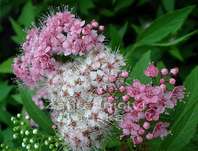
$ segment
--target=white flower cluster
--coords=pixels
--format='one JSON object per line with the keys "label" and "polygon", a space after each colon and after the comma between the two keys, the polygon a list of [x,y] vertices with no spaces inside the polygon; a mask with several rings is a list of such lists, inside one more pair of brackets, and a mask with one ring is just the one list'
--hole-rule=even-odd
{"label": "white flower cluster", "polygon": [[103,49],[90,51],[84,58],[75,59],[75,61],[66,63],[62,65],[57,74],[53,75],[49,75],[46,90],[48,95],[47,97],[49,101],[52,112],[52,120],[56,125],[59,132],[67,143],[68,143],[72,150],[84,150],[88,151],[93,147],[99,148],[101,142],[109,127],[111,122],[116,115],[116,110],[113,103],[108,101],[107,96],[112,92],[108,90],[117,87],[116,89],[120,87],[123,82],[122,78],[114,80],[116,81],[112,80],[112,77],[117,77],[121,72],[121,67],[125,65],[123,57],[121,55],[114,53],[113,54],[109,48],[105,48]]}

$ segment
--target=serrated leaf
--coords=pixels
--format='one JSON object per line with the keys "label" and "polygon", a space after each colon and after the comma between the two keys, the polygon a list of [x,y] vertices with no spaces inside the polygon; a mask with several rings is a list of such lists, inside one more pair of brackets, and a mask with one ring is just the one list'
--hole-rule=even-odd
{"label": "serrated leaf", "polygon": [[190,6],[183,8],[170,13],[168,13],[155,20],[151,25],[142,32],[138,38],[137,43],[136,45],[140,46],[141,45],[148,45],[159,41],[168,35],[168,34],[176,32],[182,25],[187,17],[190,13],[194,7],[195,6]]}
{"label": "serrated leaf", "polygon": [[197,34],[198,32],[198,30],[196,30],[194,31],[189,33],[183,36],[176,39],[172,39],[172,40],[168,42],[158,43],[151,44],[152,46],[156,46],[165,47],[172,46],[180,43],[183,42],[195,34]]}
{"label": "serrated leaf", "polygon": [[135,65],[134,67],[130,73],[130,78],[132,78],[132,80],[138,79],[139,80],[143,83],[147,83],[151,82],[151,79],[147,77],[144,75],[144,71],[148,66],[151,61],[150,59],[151,57],[151,52],[149,51],[147,51]]}
{"label": "serrated leaf", "polygon": [[0,73],[12,73],[12,70],[13,58],[11,58],[7,59],[7,60],[0,64]]}
{"label": "serrated leaf", "polygon": [[183,109],[181,110],[180,108],[180,112],[179,116],[177,116],[171,128],[173,135],[169,136],[163,143],[162,141],[161,147],[165,149],[163,150],[170,151],[177,151],[181,150],[184,146],[188,144],[190,140],[193,136],[196,130],[196,129],[198,122],[198,117],[197,119],[198,111],[198,84],[197,86],[198,80],[198,65],[191,73],[187,78],[184,84],[186,88],[190,93],[189,97],[188,97],[185,99],[186,103]]}
{"label": "serrated leaf", "polygon": [[22,9],[21,15],[19,17],[18,21],[20,24],[26,26],[24,27],[29,27],[27,26],[31,25],[31,23],[35,21],[35,17],[36,15],[35,11],[35,7],[33,6],[32,1],[27,1],[27,2]]}
{"label": "serrated leaf", "polygon": [[42,111],[38,108],[32,100],[32,98],[30,92],[24,88],[20,88],[20,92],[23,104],[26,110],[30,116],[39,126],[39,127],[47,133],[50,134],[54,134],[54,132],[52,128],[52,122],[48,116]]}

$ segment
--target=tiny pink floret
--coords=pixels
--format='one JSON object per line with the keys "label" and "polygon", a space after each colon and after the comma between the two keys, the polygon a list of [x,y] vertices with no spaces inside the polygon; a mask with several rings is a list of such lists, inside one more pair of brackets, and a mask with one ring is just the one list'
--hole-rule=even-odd
{"label": "tiny pink floret", "polygon": [[171,74],[175,76],[179,73],[179,68],[175,67],[176,68],[172,68],[170,71]]}
{"label": "tiny pink floret", "polygon": [[162,70],[161,68],[161,73],[164,77],[165,76],[168,74],[168,69],[167,68],[163,68]]}
{"label": "tiny pink floret", "polygon": [[124,78],[127,78],[128,76],[128,72],[126,71],[123,72],[119,75]]}
{"label": "tiny pink floret", "polygon": [[169,83],[173,85],[177,82],[176,81],[174,78],[170,78],[172,79],[169,79]]}
{"label": "tiny pink floret", "polygon": [[144,72],[145,75],[149,77],[153,77],[151,78],[157,77],[157,76],[159,72],[157,68],[152,64],[148,66],[148,67]]}

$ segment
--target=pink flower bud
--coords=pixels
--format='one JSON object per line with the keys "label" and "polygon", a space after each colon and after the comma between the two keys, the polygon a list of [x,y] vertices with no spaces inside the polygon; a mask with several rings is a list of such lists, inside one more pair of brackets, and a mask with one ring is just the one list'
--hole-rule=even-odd
{"label": "pink flower bud", "polygon": [[110,96],[107,98],[109,103],[114,103],[112,102],[116,99],[112,96]]}
{"label": "pink flower bud", "polygon": [[167,68],[163,68],[162,70],[161,68],[161,74],[164,76],[168,74],[168,69]]}
{"label": "pink flower bud", "polygon": [[117,78],[116,76],[109,76],[109,78],[108,78],[110,82],[114,82],[118,79]]}
{"label": "pink flower bud", "polygon": [[143,142],[143,138],[140,136],[138,136],[133,139],[134,144],[141,144]]}
{"label": "pink flower bud", "polygon": [[146,138],[149,140],[153,139],[153,134],[149,133],[146,135]]}
{"label": "pink flower bud", "polygon": [[130,112],[131,110],[131,108],[129,107],[127,107],[125,108],[124,109],[125,112]]}
{"label": "pink flower bud", "polygon": [[123,78],[127,78],[128,76],[128,72],[126,71],[123,72],[119,75]]}
{"label": "pink flower bud", "polygon": [[150,64],[144,72],[145,75],[152,78],[157,77],[159,71],[158,70],[152,63],[151,66]]}
{"label": "pink flower bud", "polygon": [[162,84],[166,81],[164,79],[160,79],[160,84]]}
{"label": "pink flower bud", "polygon": [[99,27],[99,31],[102,31],[100,32],[104,31],[104,26],[100,25]]}
{"label": "pink flower bud", "polygon": [[97,28],[98,26],[98,22],[94,20],[91,22],[91,24],[93,28]]}
{"label": "pink flower bud", "polygon": [[115,89],[113,88],[115,87],[111,86],[108,88],[108,92],[111,93],[113,93]]}
{"label": "pink flower bud", "polygon": [[166,85],[165,84],[161,84],[160,87],[163,91],[166,91]]}
{"label": "pink flower bud", "polygon": [[122,85],[119,89],[119,90],[121,93],[125,92],[126,88],[123,86]]}
{"label": "pink flower bud", "polygon": [[140,128],[138,132],[140,134],[138,135],[143,135],[145,132],[146,131],[142,128]]}
{"label": "pink flower bud", "polygon": [[114,111],[113,107],[108,107],[107,110],[109,114],[113,114],[114,112]]}
{"label": "pink flower bud", "polygon": [[179,70],[179,68],[175,67],[176,68],[172,68],[170,71],[170,73],[174,75],[175,76],[178,74]]}
{"label": "pink flower bud", "polygon": [[82,29],[82,34],[86,35],[90,33],[91,32],[91,28],[92,28],[90,24],[86,24],[88,25],[86,26]]}
{"label": "pink flower bud", "polygon": [[121,98],[126,102],[129,100],[129,96],[127,95],[125,95]]}
{"label": "pink flower bud", "polygon": [[37,106],[41,109],[45,108],[44,107],[44,104],[42,100],[38,100],[36,103]]}
{"label": "pink flower bud", "polygon": [[169,83],[173,85],[177,82],[176,81],[174,78],[170,78],[172,79],[169,79]]}
{"label": "pink flower bud", "polygon": [[102,95],[104,92],[103,88],[98,88],[97,90],[97,94],[100,95]]}
{"label": "pink flower bud", "polygon": [[145,129],[149,129],[150,127],[150,123],[146,122],[144,122],[143,127]]}

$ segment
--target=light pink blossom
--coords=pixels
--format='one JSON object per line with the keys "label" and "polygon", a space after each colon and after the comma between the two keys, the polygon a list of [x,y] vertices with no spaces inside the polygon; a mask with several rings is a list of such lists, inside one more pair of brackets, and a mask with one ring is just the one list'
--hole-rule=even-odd
{"label": "light pink blossom", "polygon": [[[163,138],[169,134],[168,128],[169,124],[165,122],[160,121],[161,115],[165,113],[169,108],[174,108],[178,102],[184,98],[184,86],[173,86],[173,90],[169,90],[166,86],[171,78],[168,77],[168,69],[163,69],[162,71],[161,80],[155,84],[143,84],[137,80],[133,81],[129,86],[126,86],[126,91],[120,91],[125,98],[126,94],[130,97],[127,102],[125,100],[126,106],[123,107],[123,115],[120,127],[122,128],[124,136],[130,136],[134,144],[139,144],[143,142],[145,138],[149,140],[159,137]],[[159,70],[151,64],[145,71],[148,76],[152,78],[157,76]],[[135,124],[136,128],[133,128]]]}
{"label": "light pink blossom", "polygon": [[177,82],[176,81],[174,78],[170,78],[172,79],[169,79],[169,83],[173,85]]}
{"label": "light pink blossom", "polygon": [[168,74],[168,69],[167,68],[163,68],[162,70],[161,68],[161,73],[164,77],[165,76]]}
{"label": "light pink blossom", "polygon": [[175,67],[176,68],[172,68],[170,71],[170,73],[174,75],[175,76],[178,74],[179,70],[179,68]]}
{"label": "light pink blossom", "polygon": [[154,138],[159,137],[163,138],[169,134],[169,130],[168,132],[167,128],[169,125],[169,123],[165,122],[158,122],[155,126],[154,130],[153,131],[153,136]]}

